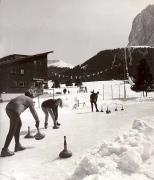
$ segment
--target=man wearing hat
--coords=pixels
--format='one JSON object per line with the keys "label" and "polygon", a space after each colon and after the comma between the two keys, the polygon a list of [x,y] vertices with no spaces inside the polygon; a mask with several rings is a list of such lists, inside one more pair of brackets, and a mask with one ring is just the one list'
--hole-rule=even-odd
{"label": "man wearing hat", "polygon": [[13,137],[14,135],[15,141],[15,152],[25,150],[23,149],[27,149],[21,145],[19,140],[20,138],[20,131],[22,124],[20,117],[21,113],[22,113],[28,108],[29,108],[36,122],[35,126],[36,126],[37,129],[39,129],[39,119],[36,111],[34,107],[34,104],[32,99],[33,97],[33,93],[29,90],[25,92],[25,95],[21,95],[13,99],[7,104],[6,109],[6,113],[8,116],[10,120],[10,128],[6,138],[4,146],[2,149],[1,153],[1,157],[11,156],[14,155],[14,152],[9,151],[9,149],[8,148]]}

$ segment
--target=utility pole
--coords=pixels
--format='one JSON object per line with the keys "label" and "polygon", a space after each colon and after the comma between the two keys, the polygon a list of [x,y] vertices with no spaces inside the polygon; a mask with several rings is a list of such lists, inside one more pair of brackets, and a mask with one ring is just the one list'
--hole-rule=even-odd
{"label": "utility pole", "polygon": [[54,86],[53,88],[53,100],[54,98]]}
{"label": "utility pole", "polygon": [[2,102],[2,98],[1,93],[0,91],[0,104]]}
{"label": "utility pole", "polygon": [[126,47],[124,50],[124,99],[126,99],[126,86],[125,82],[126,76],[126,66],[127,58],[126,51]]}

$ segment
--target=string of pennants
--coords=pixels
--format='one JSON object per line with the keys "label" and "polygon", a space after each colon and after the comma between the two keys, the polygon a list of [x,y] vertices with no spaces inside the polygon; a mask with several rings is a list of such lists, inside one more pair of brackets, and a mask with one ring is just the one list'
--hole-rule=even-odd
{"label": "string of pennants", "polygon": [[[75,75],[74,76],[72,75],[73,76],[65,75],[64,75],[60,73],[50,72],[50,75],[58,78],[65,78],[76,79],[84,77],[88,77],[86,78],[91,77],[93,77],[98,75],[102,75],[103,73],[108,71],[109,69],[106,68],[104,71],[101,71],[93,73],[88,73],[84,75],[77,75],[79,76]],[[117,65],[115,67],[117,66],[121,66],[121,64]],[[113,67],[110,67],[111,71],[113,68]]]}
{"label": "string of pennants", "polygon": [[[65,78],[76,79],[84,77],[88,77],[86,78],[91,77],[103,74],[103,71],[99,71],[101,72],[91,73],[90,73],[83,75],[77,75],[79,76],[75,75],[73,76],[65,75],[61,74],[52,72],[49,74],[52,76],[54,76],[58,78]],[[107,72],[107,69],[105,69],[105,72]]]}

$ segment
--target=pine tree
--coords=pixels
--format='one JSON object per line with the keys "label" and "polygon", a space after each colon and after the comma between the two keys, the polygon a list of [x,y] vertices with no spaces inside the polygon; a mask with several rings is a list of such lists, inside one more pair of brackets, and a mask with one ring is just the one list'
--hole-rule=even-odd
{"label": "pine tree", "polygon": [[75,82],[75,86],[81,86],[82,84],[82,82],[80,78],[77,78]]}
{"label": "pine tree", "polygon": [[60,82],[56,79],[54,82],[53,86],[51,87],[56,88],[60,88]]}
{"label": "pine tree", "polygon": [[146,94],[147,96],[147,93],[151,88],[153,80],[152,74],[150,73],[150,69],[148,64],[146,60],[144,59],[142,59],[139,64],[137,68],[137,77],[135,85],[137,90],[142,91],[143,91],[143,95],[145,90]]}

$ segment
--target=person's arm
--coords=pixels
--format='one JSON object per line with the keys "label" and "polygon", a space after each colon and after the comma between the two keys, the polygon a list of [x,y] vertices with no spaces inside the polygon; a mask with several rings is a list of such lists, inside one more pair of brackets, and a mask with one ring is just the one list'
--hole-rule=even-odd
{"label": "person's arm", "polygon": [[57,106],[54,110],[55,118],[56,122],[58,119],[58,108]]}
{"label": "person's arm", "polygon": [[40,123],[38,115],[34,107],[33,103],[31,103],[29,107],[30,110],[36,122],[35,126],[36,126],[37,129],[39,129],[39,121]]}

